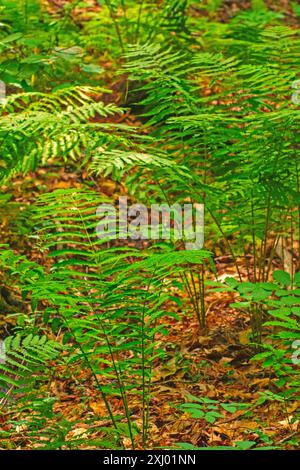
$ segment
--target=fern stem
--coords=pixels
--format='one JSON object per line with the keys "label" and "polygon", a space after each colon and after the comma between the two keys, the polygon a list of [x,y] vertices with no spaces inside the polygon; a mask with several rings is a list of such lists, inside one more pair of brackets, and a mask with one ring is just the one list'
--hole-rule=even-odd
{"label": "fern stem", "polygon": [[[142,326],[141,339],[142,364],[142,420],[143,424],[142,439],[143,447],[146,446],[148,426],[149,413],[147,413],[149,403],[148,398],[149,400],[148,394],[146,394],[146,370],[145,339],[145,319],[146,303],[147,297],[154,275],[154,270],[148,282],[144,297],[144,301],[143,305],[141,322]],[[148,380],[151,381],[151,374]]]}
{"label": "fern stem", "polygon": [[125,50],[121,32],[116,15],[115,15],[113,7],[110,1],[111,0],[105,0],[105,3],[109,11],[110,16],[114,25],[118,38],[120,47],[124,55],[125,51]]}
{"label": "fern stem", "polygon": [[58,314],[64,321],[68,329],[72,335],[82,354],[93,376],[99,390],[108,412],[113,425],[116,430],[118,430],[118,427],[116,422],[108,400],[106,395],[102,388],[102,387],[95,372],[94,371],[93,367],[90,362],[88,357],[84,350],[84,349],[81,344],[77,339],[75,333],[70,326],[67,319],[66,318],[62,313],[60,316],[60,313],[58,309],[57,310]]}
{"label": "fern stem", "polygon": [[[113,351],[110,342],[109,338],[105,329],[102,321],[100,315],[95,315],[98,321],[102,330],[106,343],[108,347],[116,377],[121,395],[126,418],[127,420],[130,437],[133,449],[135,449],[135,446],[130,414],[126,392],[125,386],[121,377],[121,372],[118,368],[116,364]],[[78,209],[82,224],[84,228],[88,242],[90,246],[92,251],[95,253],[94,245],[91,240],[80,210]],[[88,302],[92,311],[93,311],[93,306]]]}

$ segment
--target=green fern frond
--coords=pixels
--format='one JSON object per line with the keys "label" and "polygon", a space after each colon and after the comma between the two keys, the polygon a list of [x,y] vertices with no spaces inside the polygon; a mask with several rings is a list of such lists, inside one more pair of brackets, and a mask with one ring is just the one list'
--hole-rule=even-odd
{"label": "green fern frond", "polygon": [[[4,390],[8,385],[13,387],[9,393],[22,394],[35,387],[35,382],[39,381],[48,380],[46,371],[49,366],[50,361],[57,359],[60,355],[63,347],[58,343],[43,336],[35,335],[31,334],[24,337],[20,334],[14,336],[10,336],[5,339],[3,343],[3,349],[4,353],[0,365],[0,389]],[[6,394],[2,392],[0,396],[5,396]]]}

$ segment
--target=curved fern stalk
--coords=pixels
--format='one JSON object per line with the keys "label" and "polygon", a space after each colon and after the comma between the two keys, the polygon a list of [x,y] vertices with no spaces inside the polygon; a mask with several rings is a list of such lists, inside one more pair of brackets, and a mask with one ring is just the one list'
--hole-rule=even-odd
{"label": "curved fern stalk", "polygon": [[[100,316],[97,317],[99,322],[101,330],[105,339],[106,344],[109,352],[113,367],[117,380],[122,399],[123,404],[128,425],[131,442],[133,449],[135,448],[134,436],[132,427],[127,398],[126,391],[122,378],[121,374],[121,370],[118,368],[113,349],[111,345],[109,335],[106,330],[105,325]],[[95,253],[95,248],[87,229],[85,221],[79,208],[79,214],[84,231],[85,231],[89,246],[93,254]],[[112,412],[108,401],[102,387],[100,387],[101,394],[109,411],[109,414],[116,429],[118,429]],[[96,375],[91,367],[93,374],[96,379],[98,384],[100,385]],[[76,198],[72,195],[75,205],[76,203]],[[92,312],[93,310],[93,305],[89,304]],[[82,352],[84,350],[81,348]]]}
{"label": "curved fern stalk", "polygon": [[115,429],[118,431],[118,426],[106,394],[103,390],[103,388],[96,374],[95,373],[93,368],[90,362],[89,358],[81,344],[77,339],[76,335],[76,331],[72,329],[66,317],[62,315],[63,320],[68,330],[71,334],[75,342],[78,346],[83,357],[92,374],[103,401],[107,410],[108,414]]}

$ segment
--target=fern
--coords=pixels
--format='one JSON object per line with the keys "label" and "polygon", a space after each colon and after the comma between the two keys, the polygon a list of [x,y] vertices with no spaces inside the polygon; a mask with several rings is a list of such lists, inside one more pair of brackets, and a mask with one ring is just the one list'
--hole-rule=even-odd
{"label": "fern", "polygon": [[[107,397],[119,396],[122,400],[129,433],[134,447],[134,428],[131,417],[130,404],[133,396],[140,397],[142,420],[142,438],[145,444],[147,437],[153,364],[164,356],[164,351],[155,338],[166,333],[164,323],[160,320],[166,315],[171,315],[162,306],[169,300],[171,286],[182,273],[186,265],[201,264],[210,254],[206,252],[196,252],[142,253],[133,249],[117,248],[103,249],[103,241],[98,239],[96,234],[95,205],[104,200],[92,191],[59,190],[40,197],[34,218],[36,226],[40,225],[40,234],[42,246],[49,251],[49,256],[55,260],[48,274],[36,267],[21,257],[16,257],[8,251],[3,251],[2,264],[10,265],[12,273],[17,273],[24,284],[24,292],[30,294],[33,307],[43,300],[49,304],[48,313],[49,321],[60,324],[65,334],[71,336],[74,342],[68,360],[70,364],[84,363],[90,369],[114,425],[119,430],[119,425]],[[136,258],[136,262],[129,261]]]}
{"label": "fern", "polygon": [[6,393],[1,392],[2,403],[5,403],[4,397],[13,392],[20,396],[26,394],[30,395],[36,386],[36,382],[49,380],[48,374],[50,361],[53,361],[59,357],[62,349],[60,344],[53,340],[49,339],[45,336],[40,336],[31,334],[24,337],[19,333],[15,336],[10,336],[6,338],[3,344],[3,348],[5,353],[3,359],[0,364],[0,389],[4,390],[7,385],[10,387]]}
{"label": "fern", "polygon": [[[247,275],[254,285],[265,286],[281,241],[287,239],[292,247],[300,243],[299,109],[291,100],[293,82],[299,78],[299,30],[282,21],[283,15],[267,8],[265,1],[253,1],[250,9],[238,12],[226,23],[217,22],[220,10],[223,19],[228,10],[218,0],[205,2],[207,15],[195,3],[184,0],[168,0],[161,2],[107,1],[84,12],[71,3],[58,10],[52,4],[47,11],[36,1],[3,0],[0,30],[0,77],[7,85],[8,95],[0,111],[0,178],[2,185],[41,166],[48,168],[57,163],[70,166],[83,173],[79,189],[63,189],[42,194],[19,215],[18,210],[27,203],[19,195],[0,198],[0,212],[20,228],[20,234],[30,234],[30,253],[27,257],[12,250],[17,244],[1,247],[0,265],[9,283],[17,282],[24,304],[15,333],[5,341],[6,355],[0,364],[3,405],[7,405],[7,386],[16,412],[11,424],[16,427],[25,423],[27,438],[36,440],[37,433],[47,438],[38,448],[68,448],[92,445],[121,448],[128,437],[132,449],[147,446],[151,415],[151,399],[154,368],[164,360],[168,317],[181,320],[174,303],[185,313],[192,309],[201,328],[207,326],[206,276],[217,275],[212,256],[223,252],[231,256],[240,280]],[[201,203],[205,205],[207,249],[184,251],[181,243],[149,243],[142,251],[126,241],[101,240],[97,236],[97,206],[114,202],[98,192],[98,176],[117,180],[121,192],[130,193],[132,200],[146,203]],[[90,387],[106,410],[100,421],[85,412],[80,418],[88,424],[86,434],[78,436],[70,421],[54,410],[55,397],[49,384],[58,370],[79,390],[84,406],[89,397]],[[298,331],[294,317],[283,325],[276,320],[269,325],[283,328],[274,339],[287,339],[288,329]],[[261,311],[255,311],[252,318],[261,337]],[[100,435],[99,442],[95,443],[90,427],[96,423]],[[110,82],[113,93],[98,85],[104,80]],[[274,315],[274,299],[269,300]],[[211,423],[217,416],[207,415]]]}
{"label": "fern", "polygon": [[[192,178],[185,181],[177,175],[165,173],[160,181],[161,190],[170,202],[175,197],[178,203],[178,190],[183,201],[190,197],[199,202],[204,202],[212,223],[224,239],[227,247],[234,258],[246,239],[255,245],[260,244],[256,252],[256,276],[266,278],[269,274],[271,261],[266,267],[266,240],[271,238],[274,247],[277,239],[273,235],[276,226],[285,227],[284,214],[286,210],[296,214],[299,187],[297,174],[298,161],[292,171],[286,168],[298,145],[298,110],[293,108],[290,100],[291,85],[297,76],[297,56],[299,52],[298,32],[287,27],[271,25],[277,18],[272,12],[264,18],[269,27],[261,22],[259,11],[249,11],[241,15],[219,31],[219,38],[214,35],[212,43],[207,32],[205,47],[209,52],[194,53],[188,52],[175,62],[176,55],[169,49],[161,49],[156,46],[136,46],[128,53],[125,67],[134,83],[138,80],[145,83],[140,89],[145,96],[142,102],[146,109],[145,116],[154,136],[173,153],[175,160],[191,170]],[[282,187],[270,186],[270,178],[286,181]],[[214,45],[222,42],[223,55],[214,53]],[[247,36],[249,21],[252,25],[256,39]],[[241,38],[236,34],[235,28],[243,29],[245,36]],[[235,249],[228,240],[232,237],[239,240]],[[249,218],[252,217],[252,228],[249,234]],[[158,177],[158,173],[154,171],[154,182]],[[242,231],[246,238],[241,240]],[[127,180],[132,183],[134,176]],[[150,185],[149,192],[154,189]]]}

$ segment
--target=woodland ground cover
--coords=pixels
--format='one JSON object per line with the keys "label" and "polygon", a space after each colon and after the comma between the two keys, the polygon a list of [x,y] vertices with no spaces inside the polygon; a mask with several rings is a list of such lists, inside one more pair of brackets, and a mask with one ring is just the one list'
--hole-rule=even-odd
{"label": "woodland ground cover", "polygon": [[[300,291],[300,248],[299,71],[300,45],[299,30],[300,6],[294,1],[167,0],[160,2],[122,0],[88,1],[4,0],[0,1],[0,71],[1,89],[0,128],[0,211],[1,217],[0,290],[1,346],[0,374],[1,412],[0,448],[5,449],[146,449],[156,448],[298,449],[299,443]],[[197,204],[205,207],[205,242],[202,248],[187,250],[183,239],[106,239],[97,236],[97,208],[103,204],[115,207],[120,197],[126,197],[130,205]]]}

